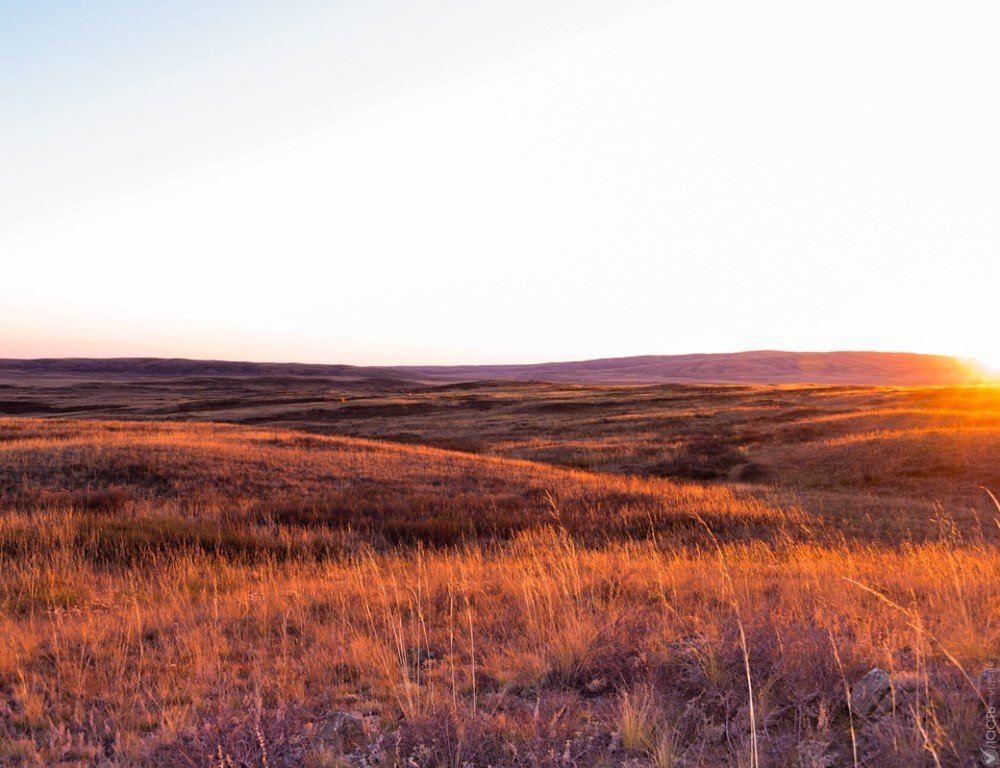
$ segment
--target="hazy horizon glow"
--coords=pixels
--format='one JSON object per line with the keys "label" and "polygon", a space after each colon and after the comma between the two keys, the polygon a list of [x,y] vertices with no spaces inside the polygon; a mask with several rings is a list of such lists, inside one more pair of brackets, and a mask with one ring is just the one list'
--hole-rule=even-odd
{"label": "hazy horizon glow", "polygon": [[370,364],[498,363],[755,349],[915,351],[971,357],[1000,370],[995,305],[1000,269],[1000,105],[994,95],[1000,6],[993,2],[715,0],[462,3],[456,0],[342,2],[235,0],[206,4],[177,0],[169,3],[9,4],[0,10],[0,357],[149,356]]}

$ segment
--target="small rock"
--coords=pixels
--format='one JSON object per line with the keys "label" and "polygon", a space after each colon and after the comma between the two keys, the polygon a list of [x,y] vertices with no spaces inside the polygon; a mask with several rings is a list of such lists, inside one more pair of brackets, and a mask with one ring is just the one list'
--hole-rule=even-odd
{"label": "small rock", "polygon": [[487,673],[478,672],[475,679],[476,690],[481,693],[489,693],[499,691],[503,689],[503,685],[499,679]]}
{"label": "small rock", "polygon": [[837,758],[830,750],[830,745],[824,740],[804,740],[797,745],[796,752],[796,768],[832,768],[837,762]]}
{"label": "small rock", "polygon": [[876,667],[871,670],[854,685],[851,692],[851,704],[853,712],[862,717],[866,717],[877,711],[891,690],[891,683],[889,675],[884,671]]}
{"label": "small rock", "polygon": [[851,704],[853,712],[857,715],[864,717],[887,713],[895,707],[906,710],[906,704],[920,689],[925,680],[915,672],[903,671],[895,672],[891,675],[878,668],[873,668],[852,688]]}
{"label": "small rock", "polygon": [[364,717],[359,712],[345,711],[334,711],[329,713],[317,730],[316,735],[323,743],[336,745],[345,752],[356,749],[364,745],[366,738],[366,729]]}
{"label": "small rock", "polygon": [[600,696],[610,693],[613,687],[610,681],[604,676],[597,676],[584,685],[582,691],[587,696]]}
{"label": "small rock", "polygon": [[422,647],[417,648],[410,648],[406,649],[405,653],[408,664],[412,669],[418,669],[426,666],[431,662],[438,660],[439,654],[433,650]]}
{"label": "small rock", "polygon": [[697,635],[692,634],[679,637],[672,640],[667,643],[667,648],[670,653],[676,655],[685,655],[689,654],[694,650],[698,650],[704,645],[703,638]]}

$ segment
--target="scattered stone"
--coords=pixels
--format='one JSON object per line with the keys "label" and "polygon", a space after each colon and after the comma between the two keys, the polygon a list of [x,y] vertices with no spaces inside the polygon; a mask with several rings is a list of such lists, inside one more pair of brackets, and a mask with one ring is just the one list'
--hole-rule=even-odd
{"label": "scattered stone", "polygon": [[697,635],[692,634],[682,636],[669,641],[666,646],[670,654],[677,655],[686,655],[698,650],[704,646],[704,639]]}
{"label": "scattered stone", "polygon": [[608,750],[612,755],[620,753],[623,749],[620,735],[618,731],[613,731],[610,735]]}
{"label": "scattered stone", "polygon": [[915,672],[905,671],[894,672],[890,675],[876,666],[852,687],[851,704],[854,714],[861,717],[869,717],[886,714],[895,708],[905,712],[908,704],[924,683],[924,678]]}
{"label": "scattered stone", "polygon": [[317,737],[326,744],[335,744],[345,752],[364,746],[366,739],[366,727],[364,717],[358,712],[338,710],[331,712],[319,726],[316,733]]}
{"label": "scattered stone", "polygon": [[491,693],[503,690],[503,685],[499,679],[487,673],[477,672],[475,679],[476,690],[481,693]]}
{"label": "scattered stone", "polygon": [[418,669],[426,666],[431,662],[438,660],[439,656],[434,650],[421,647],[419,648],[410,648],[406,649],[405,653],[408,664],[412,669]]}
{"label": "scattered stone", "polygon": [[831,768],[837,764],[837,756],[831,752],[829,743],[821,740],[804,740],[796,746],[796,768]]}
{"label": "scattered stone", "polygon": [[891,689],[891,683],[890,676],[884,671],[876,667],[871,670],[854,685],[851,692],[851,705],[853,711],[857,716],[866,717],[876,712],[889,694]]}
{"label": "scattered stone", "polygon": [[593,697],[605,695],[611,692],[613,687],[610,681],[604,676],[597,676],[584,685],[582,691],[584,695]]}

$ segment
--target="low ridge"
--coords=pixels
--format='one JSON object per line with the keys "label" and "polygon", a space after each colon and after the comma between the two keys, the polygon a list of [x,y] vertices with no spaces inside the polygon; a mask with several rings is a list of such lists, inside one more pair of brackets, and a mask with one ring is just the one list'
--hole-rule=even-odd
{"label": "low ridge", "polygon": [[77,378],[136,377],[151,378],[200,377],[308,377],[398,384],[495,380],[528,380],[589,384],[709,383],[891,385],[900,386],[973,384],[985,380],[983,371],[971,363],[952,357],[922,354],[860,351],[814,352],[752,351],[735,353],[656,355],[519,365],[388,366],[364,366],[147,358],[58,358],[27,360],[0,360],[0,376],[65,376]]}

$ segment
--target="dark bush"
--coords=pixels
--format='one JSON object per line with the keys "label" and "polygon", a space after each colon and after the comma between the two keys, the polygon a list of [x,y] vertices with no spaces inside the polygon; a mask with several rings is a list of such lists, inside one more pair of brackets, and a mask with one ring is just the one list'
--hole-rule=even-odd
{"label": "dark bush", "polygon": [[739,470],[738,479],[744,482],[761,482],[770,479],[771,475],[770,468],[763,464],[754,462],[749,462]]}
{"label": "dark bush", "polygon": [[734,447],[723,439],[717,438],[711,438],[693,442],[684,446],[678,454],[671,459],[656,466],[654,473],[663,476],[702,481],[719,479],[727,476],[730,470],[744,462],[742,454]]}

